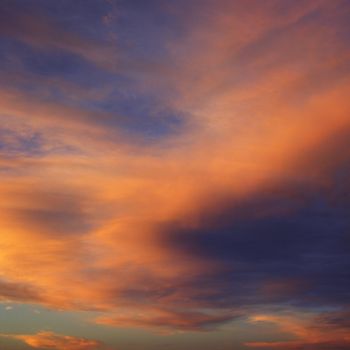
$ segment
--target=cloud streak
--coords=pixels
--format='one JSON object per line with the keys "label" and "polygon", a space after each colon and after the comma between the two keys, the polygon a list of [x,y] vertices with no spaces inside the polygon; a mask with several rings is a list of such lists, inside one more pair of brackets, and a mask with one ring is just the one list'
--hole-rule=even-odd
{"label": "cloud streak", "polygon": [[44,331],[31,335],[5,335],[8,337],[20,340],[34,349],[48,349],[71,350],[111,350],[111,348],[107,348],[104,344],[100,342],[95,340],[91,340],[83,338],[79,338],[70,336],[56,334],[52,332]]}
{"label": "cloud streak", "polygon": [[284,342],[253,342],[245,344],[249,347],[265,349],[290,349],[294,350],[301,349],[335,349],[339,350],[348,348],[350,344],[349,331],[349,324],[344,323],[344,318],[346,319],[348,314],[347,312],[339,313],[334,312],[320,316],[313,320],[308,317],[288,316],[280,317],[265,315],[256,316],[253,318],[254,322],[270,322],[275,323],[285,331],[294,335],[298,339]]}

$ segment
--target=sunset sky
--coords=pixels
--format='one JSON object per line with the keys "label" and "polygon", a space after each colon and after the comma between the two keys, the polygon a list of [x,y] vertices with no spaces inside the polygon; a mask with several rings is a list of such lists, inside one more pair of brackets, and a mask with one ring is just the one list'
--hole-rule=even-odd
{"label": "sunset sky", "polygon": [[0,0],[0,350],[350,350],[350,0]]}

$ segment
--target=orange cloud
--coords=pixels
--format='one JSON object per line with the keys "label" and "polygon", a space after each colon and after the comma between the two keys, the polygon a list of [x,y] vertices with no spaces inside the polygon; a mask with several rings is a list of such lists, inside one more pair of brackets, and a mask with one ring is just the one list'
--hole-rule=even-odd
{"label": "orange cloud", "polygon": [[[229,200],[235,203],[258,195],[265,190],[292,179],[322,187],[328,180],[327,174],[334,168],[325,166],[324,159],[342,159],[337,150],[321,160],[317,157],[327,141],[350,127],[349,76],[346,60],[350,54],[335,40],[337,28],[322,27],[322,22],[302,22],[308,14],[318,10],[322,19],[342,17],[333,6],[322,1],[301,1],[281,18],[272,12],[276,3],[260,4],[251,12],[249,3],[224,1],[210,16],[190,23],[186,40],[168,44],[175,69],[169,67],[155,78],[175,94],[164,97],[162,103],[183,113],[182,128],[179,132],[149,144],[141,137],[132,137],[119,126],[110,127],[111,120],[117,125],[121,117],[45,101],[14,89],[1,89],[0,94],[2,113],[1,119],[8,130],[27,139],[34,134],[42,135],[39,154],[3,154],[0,158],[1,174],[0,195],[2,199],[0,215],[1,226],[0,249],[1,278],[0,299],[41,303],[50,307],[77,310],[100,310],[106,314],[96,322],[117,326],[198,330],[210,328],[229,321],[236,314],[231,309],[223,313],[220,306],[208,313],[201,310],[209,308],[207,300],[215,294],[217,286],[203,290],[194,281],[201,276],[215,272],[221,265],[209,260],[181,253],[164,244],[164,227],[178,227],[194,230],[202,225],[203,217],[223,208],[221,203]],[[13,35],[26,43],[40,47],[52,46],[75,53],[106,69],[114,66],[115,52],[108,47],[73,36],[41,18],[37,20],[24,15]],[[41,332],[35,336],[20,336],[30,346],[64,349],[93,349],[96,344]],[[265,287],[264,291],[283,294],[285,287],[277,284]],[[7,147],[18,148],[18,137],[6,137]],[[323,343],[335,337],[323,338],[318,330],[313,336]],[[293,332],[304,340],[304,332],[311,330],[307,327]],[[254,215],[265,215],[264,207]],[[133,310],[142,310],[142,315],[135,315]],[[123,309],[130,309],[123,317]],[[256,343],[249,346],[265,346]]]}
{"label": "orange cloud", "polygon": [[30,335],[7,335],[8,337],[20,340],[22,341],[31,347],[40,349],[43,348],[47,349],[68,350],[102,350],[107,350],[111,348],[108,348],[102,343],[98,341],[70,336],[54,334],[53,332],[43,331],[36,334]]}
{"label": "orange cloud", "polygon": [[340,324],[334,324],[327,322],[322,322],[322,316],[315,319],[314,317],[298,315],[284,316],[279,316],[260,315],[252,317],[252,322],[267,322],[275,324],[284,332],[295,336],[295,340],[280,342],[249,342],[245,344],[249,347],[267,349],[289,349],[294,350],[305,349],[309,350],[324,349],[347,349],[350,345],[350,339],[348,326]]}

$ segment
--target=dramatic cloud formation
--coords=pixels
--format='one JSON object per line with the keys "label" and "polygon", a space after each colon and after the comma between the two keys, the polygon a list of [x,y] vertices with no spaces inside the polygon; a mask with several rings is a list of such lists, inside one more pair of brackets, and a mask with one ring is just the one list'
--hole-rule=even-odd
{"label": "dramatic cloud formation", "polygon": [[[2,1],[0,20],[0,106],[0,226],[0,300],[4,302],[33,303],[56,310],[92,311],[85,317],[97,327],[143,328],[162,333],[210,331],[253,320],[274,324],[297,338],[291,341],[256,341],[251,334],[247,347],[298,349],[344,349],[349,345],[348,326],[337,320],[346,319],[350,299],[349,220],[350,100],[350,3],[345,0],[288,0],[178,1],[174,4],[153,0],[146,4],[141,1],[15,1]],[[93,341],[41,332],[35,335],[15,336],[32,347],[59,349],[103,349],[102,345]]]}

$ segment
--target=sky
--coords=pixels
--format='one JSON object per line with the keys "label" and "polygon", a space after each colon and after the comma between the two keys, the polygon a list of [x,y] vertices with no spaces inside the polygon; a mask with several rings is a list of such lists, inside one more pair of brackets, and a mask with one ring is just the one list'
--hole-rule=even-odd
{"label": "sky", "polygon": [[350,0],[0,0],[0,349],[14,350],[349,350],[350,342]]}

